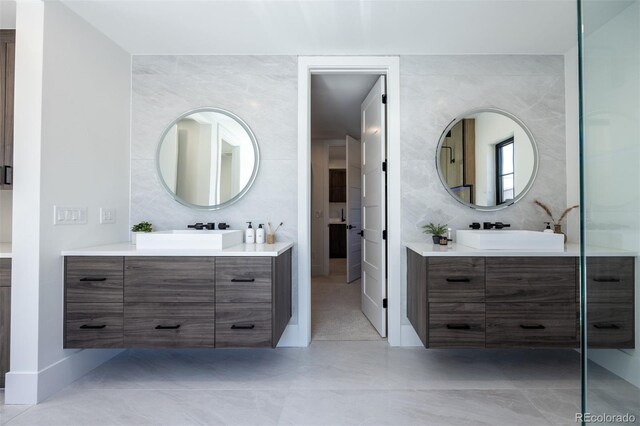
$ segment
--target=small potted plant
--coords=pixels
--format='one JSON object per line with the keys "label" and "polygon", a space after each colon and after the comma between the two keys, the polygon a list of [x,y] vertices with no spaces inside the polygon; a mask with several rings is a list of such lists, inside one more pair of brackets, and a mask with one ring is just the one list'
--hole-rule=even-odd
{"label": "small potted plant", "polygon": [[424,234],[432,234],[432,239],[434,244],[439,244],[442,237],[446,234],[447,228],[447,224],[442,225],[438,224],[429,223],[429,224],[422,226]]}
{"label": "small potted plant", "polygon": [[148,233],[153,231],[152,224],[149,222],[146,221],[133,225],[131,229],[132,233],[132,239],[131,241],[135,246],[136,242],[136,235],[139,233]]}

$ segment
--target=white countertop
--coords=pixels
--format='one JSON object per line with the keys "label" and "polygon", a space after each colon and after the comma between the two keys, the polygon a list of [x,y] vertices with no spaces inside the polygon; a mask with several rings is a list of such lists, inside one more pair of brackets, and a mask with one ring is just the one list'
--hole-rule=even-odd
{"label": "white countertop", "polygon": [[0,243],[0,258],[12,258],[12,243]]}
{"label": "white countertop", "polygon": [[[420,255],[425,257],[446,256],[469,256],[492,257],[574,257],[580,256],[580,248],[578,244],[566,244],[564,251],[548,250],[487,250],[477,249],[454,243],[448,246],[442,246],[431,243],[423,242],[405,242],[403,245]],[[588,256],[630,256],[634,257],[638,254],[634,252],[607,248],[588,247],[587,252]]]}
{"label": "white countertop", "polygon": [[126,256],[130,257],[137,256],[215,256],[219,257],[242,256],[269,256],[273,257],[278,256],[293,246],[292,242],[277,242],[274,244],[242,244],[234,246],[221,250],[187,250],[183,249],[137,250],[135,246],[127,242],[70,250],[65,250],[61,252],[62,256]]}

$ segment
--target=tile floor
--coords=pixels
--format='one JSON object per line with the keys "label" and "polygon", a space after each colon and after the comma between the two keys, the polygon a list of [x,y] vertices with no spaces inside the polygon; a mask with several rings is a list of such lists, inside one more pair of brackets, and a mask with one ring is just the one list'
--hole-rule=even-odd
{"label": "tile floor", "polygon": [[361,283],[360,279],[347,284],[346,269],[346,259],[330,259],[330,276],[312,277],[312,340],[337,340],[342,341],[383,340],[361,310]]}
{"label": "tile floor", "polygon": [[[0,405],[1,424],[18,425],[129,425],[152,424],[175,425],[205,424],[260,425],[326,425],[369,424],[392,425],[476,425],[575,425],[574,417],[579,408],[580,390],[578,353],[571,350],[429,350],[422,348],[392,348],[384,341],[338,342],[317,340],[308,348],[289,348],[246,350],[128,350],[38,405],[30,407]],[[613,413],[634,410],[640,419],[640,391],[593,364],[589,374],[593,384],[593,412]]]}

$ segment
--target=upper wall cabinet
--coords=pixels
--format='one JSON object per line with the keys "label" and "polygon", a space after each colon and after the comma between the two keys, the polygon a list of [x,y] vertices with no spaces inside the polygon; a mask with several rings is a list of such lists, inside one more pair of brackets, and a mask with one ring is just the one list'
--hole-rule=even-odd
{"label": "upper wall cabinet", "polygon": [[343,203],[346,202],[346,169],[329,169],[329,202],[339,202]]}
{"label": "upper wall cabinet", "polygon": [[14,113],[14,87],[15,65],[15,30],[0,30],[0,189],[12,189],[13,179],[13,135]]}

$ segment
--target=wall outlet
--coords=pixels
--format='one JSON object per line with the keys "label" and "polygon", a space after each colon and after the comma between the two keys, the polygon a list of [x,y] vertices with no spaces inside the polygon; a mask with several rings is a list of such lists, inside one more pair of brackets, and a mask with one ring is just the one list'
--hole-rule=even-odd
{"label": "wall outlet", "polygon": [[100,224],[112,224],[116,223],[116,209],[114,208],[100,208]]}
{"label": "wall outlet", "polygon": [[54,206],[54,225],[76,225],[87,224],[87,207],[68,207]]}

